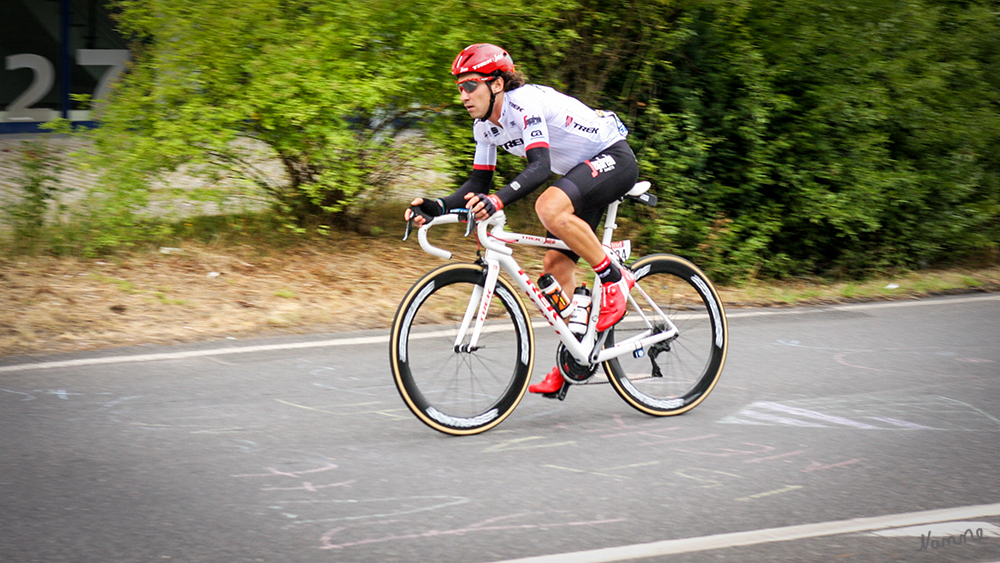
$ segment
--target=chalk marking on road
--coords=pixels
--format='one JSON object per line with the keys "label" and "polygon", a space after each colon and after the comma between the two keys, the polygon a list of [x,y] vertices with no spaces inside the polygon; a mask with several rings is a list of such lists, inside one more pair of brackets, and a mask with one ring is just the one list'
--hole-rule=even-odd
{"label": "chalk marking on road", "polygon": [[629,469],[638,467],[642,467],[654,465],[658,465],[662,462],[658,461],[647,462],[637,463],[614,467],[605,469],[604,471],[614,471],[624,469]]}
{"label": "chalk marking on road", "polygon": [[797,540],[887,529],[1000,515],[1000,503],[997,503],[861,518],[712,535],[621,546],[608,548],[497,561],[492,563],[606,563],[633,560],[668,555],[699,552],[727,548]]}
{"label": "chalk marking on road", "polygon": [[850,465],[863,461],[860,459],[853,459],[827,465],[823,465],[816,461],[812,461],[810,466],[800,471],[804,472],[820,471],[827,469]]}
{"label": "chalk marking on road", "polygon": [[[176,360],[249,353],[377,344],[389,343],[389,335],[383,336],[359,337],[278,344],[219,348],[201,350],[87,358],[0,366],[0,374],[36,370]],[[990,295],[959,298],[898,301],[842,305],[818,308],[811,307],[777,310],[736,311],[727,313],[727,319],[766,316],[812,314],[828,312],[879,309],[901,307],[961,304],[975,302],[1000,300],[1000,295]],[[411,339],[431,338],[454,333],[453,330],[409,334]],[[549,326],[544,321],[531,323],[536,328]],[[496,330],[510,330],[505,328],[491,327]],[[621,322],[632,322],[627,318]],[[489,326],[484,331],[492,331]]]}
{"label": "chalk marking on road", "polygon": [[694,485],[699,488],[716,488],[724,486],[722,482],[716,479],[700,477],[696,474],[700,473],[710,477],[713,475],[721,475],[732,478],[741,479],[744,477],[736,474],[713,470],[701,469],[680,469],[673,472],[677,475],[686,478],[691,479],[704,484]]}
{"label": "chalk marking on road", "polygon": [[765,461],[770,461],[787,457],[798,455],[805,452],[805,450],[797,450],[792,452],[766,457],[757,458],[749,460],[743,460],[747,463],[759,463]]}
{"label": "chalk marking on road", "polygon": [[[336,416],[346,416],[364,414],[376,414],[396,419],[400,419],[404,417],[393,413],[395,411],[401,411],[405,409],[382,409],[362,411],[338,412],[308,406],[290,402],[282,399],[274,399],[278,402],[293,407],[319,412]],[[353,406],[351,405],[342,405],[340,407]],[[379,404],[377,402],[366,404]],[[365,404],[356,404],[360,406]]]}
{"label": "chalk marking on road", "polygon": [[803,486],[794,485],[770,491],[755,494],[735,499],[738,501],[748,501],[778,494],[789,492],[803,488]]}
{"label": "chalk marking on road", "polygon": [[[814,421],[810,422],[792,417],[792,415],[804,416],[806,412],[828,417],[825,413],[836,413],[829,416],[840,417],[840,413],[846,413],[854,418],[861,418],[870,423],[884,423],[878,426],[867,424],[871,430],[886,430],[901,431],[924,430],[976,432],[983,431],[1000,432],[1000,419],[976,407],[951,398],[938,396],[898,397],[827,397],[785,402],[782,407],[789,416],[776,416],[754,410],[779,403],[754,402],[744,407],[739,411],[720,420],[723,424],[775,425],[807,426],[829,428],[835,426]],[[864,428],[855,424],[840,424],[835,427]]]}
{"label": "chalk marking on road", "polygon": [[217,434],[237,432],[242,432],[247,430],[243,427],[230,427],[228,428],[224,428],[203,430],[191,431],[190,434]]}
{"label": "chalk marking on road", "polygon": [[610,477],[616,479],[628,479],[628,477],[620,475],[591,471],[577,469],[554,465],[548,464],[541,467],[567,471],[579,474],[585,474],[606,477]]}
{"label": "chalk marking on road", "polygon": [[533,436],[509,440],[493,445],[481,451],[484,453],[492,453],[504,451],[521,450],[563,446],[576,444],[576,441],[571,441],[555,443],[549,443],[526,446],[521,444],[528,441],[540,439],[547,439],[543,436]]}
{"label": "chalk marking on road", "polygon": [[499,524],[498,522],[520,517],[525,515],[512,515],[494,518],[478,523],[455,529],[434,529],[423,532],[380,537],[353,541],[337,544],[333,543],[334,537],[348,528],[344,526],[331,529],[322,536],[320,541],[322,545],[319,549],[328,550],[335,550],[378,543],[396,542],[407,540],[425,538],[437,538],[455,535],[464,536],[474,533],[499,531],[549,529],[561,527],[594,526],[624,522],[625,518],[583,521],[537,524],[521,523]]}

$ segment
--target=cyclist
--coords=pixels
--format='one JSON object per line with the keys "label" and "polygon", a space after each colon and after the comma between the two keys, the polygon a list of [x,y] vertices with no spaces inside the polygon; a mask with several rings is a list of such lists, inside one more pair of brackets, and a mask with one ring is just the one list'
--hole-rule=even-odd
{"label": "cyclist", "polygon": [[[474,120],[473,131],[476,147],[471,176],[458,190],[446,197],[433,200],[417,197],[411,204],[417,211],[414,221],[417,226],[451,209],[469,207],[480,222],[541,186],[554,173],[561,176],[538,197],[534,209],[549,235],[563,240],[572,251],[548,250],[543,260],[543,271],[552,274],[568,293],[576,287],[574,271],[579,257],[589,263],[601,280],[603,289],[597,331],[607,330],[622,318],[634,279],[628,269],[617,267],[608,257],[595,232],[606,207],[633,187],[638,177],[637,161],[625,138],[628,132],[614,113],[593,110],[580,101],[547,87],[527,83],[506,51],[493,44],[474,44],[462,50],[452,63],[451,74],[456,77],[462,103]],[[490,194],[498,146],[527,160],[527,165],[514,181]],[[565,381],[557,366],[539,383],[529,387],[530,393],[557,393]],[[408,221],[412,215],[409,208],[403,216]]]}

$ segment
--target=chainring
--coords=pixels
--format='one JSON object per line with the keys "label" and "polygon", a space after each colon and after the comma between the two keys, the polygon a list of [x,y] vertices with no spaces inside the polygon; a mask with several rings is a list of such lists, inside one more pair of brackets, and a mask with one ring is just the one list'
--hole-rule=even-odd
{"label": "chainring", "polygon": [[575,384],[585,383],[591,379],[596,372],[597,365],[584,366],[579,364],[561,342],[557,348],[556,355],[558,367],[561,375],[566,379]]}

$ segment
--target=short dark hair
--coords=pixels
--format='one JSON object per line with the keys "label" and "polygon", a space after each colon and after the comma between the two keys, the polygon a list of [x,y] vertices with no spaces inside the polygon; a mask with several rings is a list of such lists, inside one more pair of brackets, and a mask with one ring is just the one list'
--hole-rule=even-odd
{"label": "short dark hair", "polygon": [[501,72],[499,76],[504,79],[504,91],[509,91],[520,87],[526,84],[527,80],[523,73],[516,71],[507,71]]}

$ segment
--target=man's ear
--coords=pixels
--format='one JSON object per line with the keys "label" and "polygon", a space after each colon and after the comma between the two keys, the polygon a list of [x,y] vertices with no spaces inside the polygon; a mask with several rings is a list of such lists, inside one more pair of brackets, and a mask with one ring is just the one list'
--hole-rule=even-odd
{"label": "man's ear", "polygon": [[505,85],[504,78],[499,77],[491,82],[491,88],[493,92],[497,94],[503,91]]}

